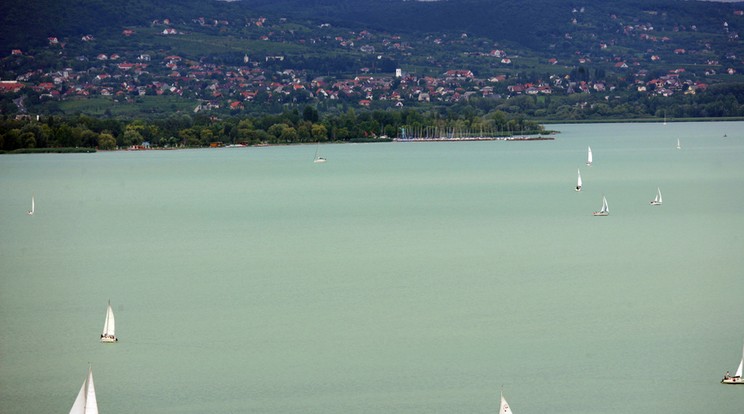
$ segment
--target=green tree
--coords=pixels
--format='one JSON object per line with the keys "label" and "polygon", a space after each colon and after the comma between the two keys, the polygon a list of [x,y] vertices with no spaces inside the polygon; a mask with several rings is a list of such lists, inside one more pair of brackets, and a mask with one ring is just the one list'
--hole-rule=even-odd
{"label": "green tree", "polygon": [[104,132],[99,135],[98,140],[98,147],[103,150],[112,150],[116,148],[116,140],[112,134]]}
{"label": "green tree", "polygon": [[313,124],[311,128],[311,132],[312,138],[315,141],[325,141],[328,139],[327,134],[327,128],[322,124]]}
{"label": "green tree", "polygon": [[312,107],[308,105],[304,107],[303,114],[303,120],[308,121],[314,123],[318,122],[319,118],[319,115],[317,109]]}

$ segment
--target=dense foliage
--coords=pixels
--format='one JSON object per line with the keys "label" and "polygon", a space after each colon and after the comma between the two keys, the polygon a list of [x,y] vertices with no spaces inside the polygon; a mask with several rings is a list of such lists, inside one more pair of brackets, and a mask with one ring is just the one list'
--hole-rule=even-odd
{"label": "dense foliage", "polygon": [[456,131],[460,134],[487,131],[493,135],[509,135],[519,133],[538,133],[544,131],[540,125],[522,118],[511,118],[500,112],[481,117],[472,112],[462,113],[451,111],[422,113],[413,110],[393,111],[366,111],[358,114],[352,109],[338,116],[321,117],[315,107],[307,106],[302,110],[293,109],[277,115],[266,115],[255,117],[232,117],[222,120],[203,115],[174,115],[160,119],[127,121],[95,118],[83,115],[67,118],[51,116],[35,119],[26,117],[20,118],[0,119],[0,150],[12,151],[24,148],[86,147],[107,150],[134,147],[160,147],[165,148],[218,146],[233,144],[256,145],[305,143],[334,141],[339,142],[348,142],[360,140],[379,141],[399,137],[402,131],[427,131],[433,134],[434,128],[443,131]]}

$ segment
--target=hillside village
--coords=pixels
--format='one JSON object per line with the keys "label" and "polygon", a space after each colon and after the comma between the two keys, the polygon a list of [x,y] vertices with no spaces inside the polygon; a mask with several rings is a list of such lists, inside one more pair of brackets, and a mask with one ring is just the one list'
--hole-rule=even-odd
{"label": "hillside village", "polygon": [[[49,103],[107,96],[113,102],[134,102],[141,96],[173,96],[193,102],[193,112],[239,113],[262,104],[342,104],[354,107],[388,108],[465,102],[472,98],[507,99],[523,95],[539,97],[578,95],[592,96],[609,101],[622,94],[634,93],[649,97],[656,96],[694,95],[706,90],[711,83],[740,81],[744,63],[738,34],[723,21],[715,42],[711,36],[697,37],[701,40],[682,48],[673,36],[695,34],[698,27],[675,25],[662,32],[639,19],[631,25],[612,15],[607,18],[618,29],[600,36],[587,32],[581,24],[583,9],[574,9],[571,23],[577,31],[564,33],[561,46],[549,45],[552,55],[539,56],[466,33],[416,36],[360,30],[352,31],[325,23],[312,27],[283,18],[256,17],[242,22],[197,17],[189,21],[154,20],[148,27],[123,27],[114,40],[99,43],[98,34],[85,34],[75,38],[48,37],[46,47],[35,50],[12,49],[0,62],[3,77],[0,89],[6,96],[13,94],[15,109],[4,106],[3,112],[31,113],[58,106],[44,106]],[[239,37],[247,47],[236,41],[221,58],[218,53],[194,54],[184,44],[217,42],[222,36]],[[730,19],[744,19],[744,11],[735,9]],[[54,56],[57,67],[50,69],[48,56]],[[333,56],[344,62],[338,67],[333,67]]]}

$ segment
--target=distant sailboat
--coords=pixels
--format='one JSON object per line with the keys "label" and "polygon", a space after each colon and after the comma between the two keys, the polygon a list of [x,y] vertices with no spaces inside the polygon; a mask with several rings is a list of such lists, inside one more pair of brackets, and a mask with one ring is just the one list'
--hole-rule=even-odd
{"label": "distant sailboat", "polygon": [[88,373],[69,413],[70,414],[98,414],[97,400],[96,397],[91,367],[89,367]]}
{"label": "distant sailboat", "polygon": [[679,138],[677,139],[677,143],[676,147],[677,149],[681,149],[681,144]]}
{"label": "distant sailboat", "polygon": [[35,211],[35,200],[33,196],[32,195],[31,205],[31,209],[28,211],[27,212],[28,215],[33,215]]}
{"label": "distant sailboat", "polygon": [[724,377],[721,381],[721,383],[728,384],[744,384],[744,379],[742,379],[742,375],[744,370],[744,347],[742,353],[742,358],[734,376],[732,376],[727,372]]}
{"label": "distant sailboat", "polygon": [[502,414],[512,414],[512,411],[510,407],[505,399],[503,395],[503,390],[501,393],[500,404],[499,413]]}
{"label": "distant sailboat", "polygon": [[115,321],[113,311],[109,300],[107,308],[105,321],[103,331],[99,340],[104,343],[114,343],[118,341],[118,339],[115,334]]}
{"label": "distant sailboat", "polygon": [[649,203],[652,205],[662,205],[662,196],[659,188],[657,186],[657,193],[654,199]]}
{"label": "distant sailboat", "polygon": [[587,157],[587,161],[586,165],[589,166],[591,166],[593,161],[593,157],[591,147],[588,147]]}
{"label": "distant sailboat", "polygon": [[314,163],[325,163],[326,161],[326,159],[320,156],[319,153],[319,141],[317,146],[315,155],[314,159]]}
{"label": "distant sailboat", "polygon": [[577,183],[575,190],[576,192],[581,191],[582,185],[582,179],[581,177],[580,170],[578,170],[578,174]]}
{"label": "distant sailboat", "polygon": [[595,216],[608,216],[609,214],[609,210],[607,201],[605,196],[603,196],[602,201],[602,206],[600,210],[601,211],[597,211],[593,212],[594,217]]}

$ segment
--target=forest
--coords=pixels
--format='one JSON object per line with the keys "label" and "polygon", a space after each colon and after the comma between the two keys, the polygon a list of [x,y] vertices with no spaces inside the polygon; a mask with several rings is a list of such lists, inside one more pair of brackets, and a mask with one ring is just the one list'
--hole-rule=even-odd
{"label": "forest", "polygon": [[42,152],[65,148],[91,148],[103,150],[126,149],[132,147],[165,148],[194,148],[238,144],[249,145],[283,145],[318,142],[384,142],[400,136],[401,131],[420,131],[437,128],[443,131],[488,131],[492,135],[504,136],[547,133],[542,126],[523,117],[511,118],[498,111],[483,117],[458,114],[452,111],[423,113],[415,110],[389,111],[365,111],[357,114],[352,108],[342,115],[321,117],[315,108],[307,106],[301,111],[295,108],[280,114],[251,117],[229,117],[221,121],[205,115],[173,115],[166,118],[147,120],[121,120],[96,118],[83,115],[68,118],[49,116],[32,119],[27,117],[0,119],[0,150],[4,152],[26,152],[29,148]]}

